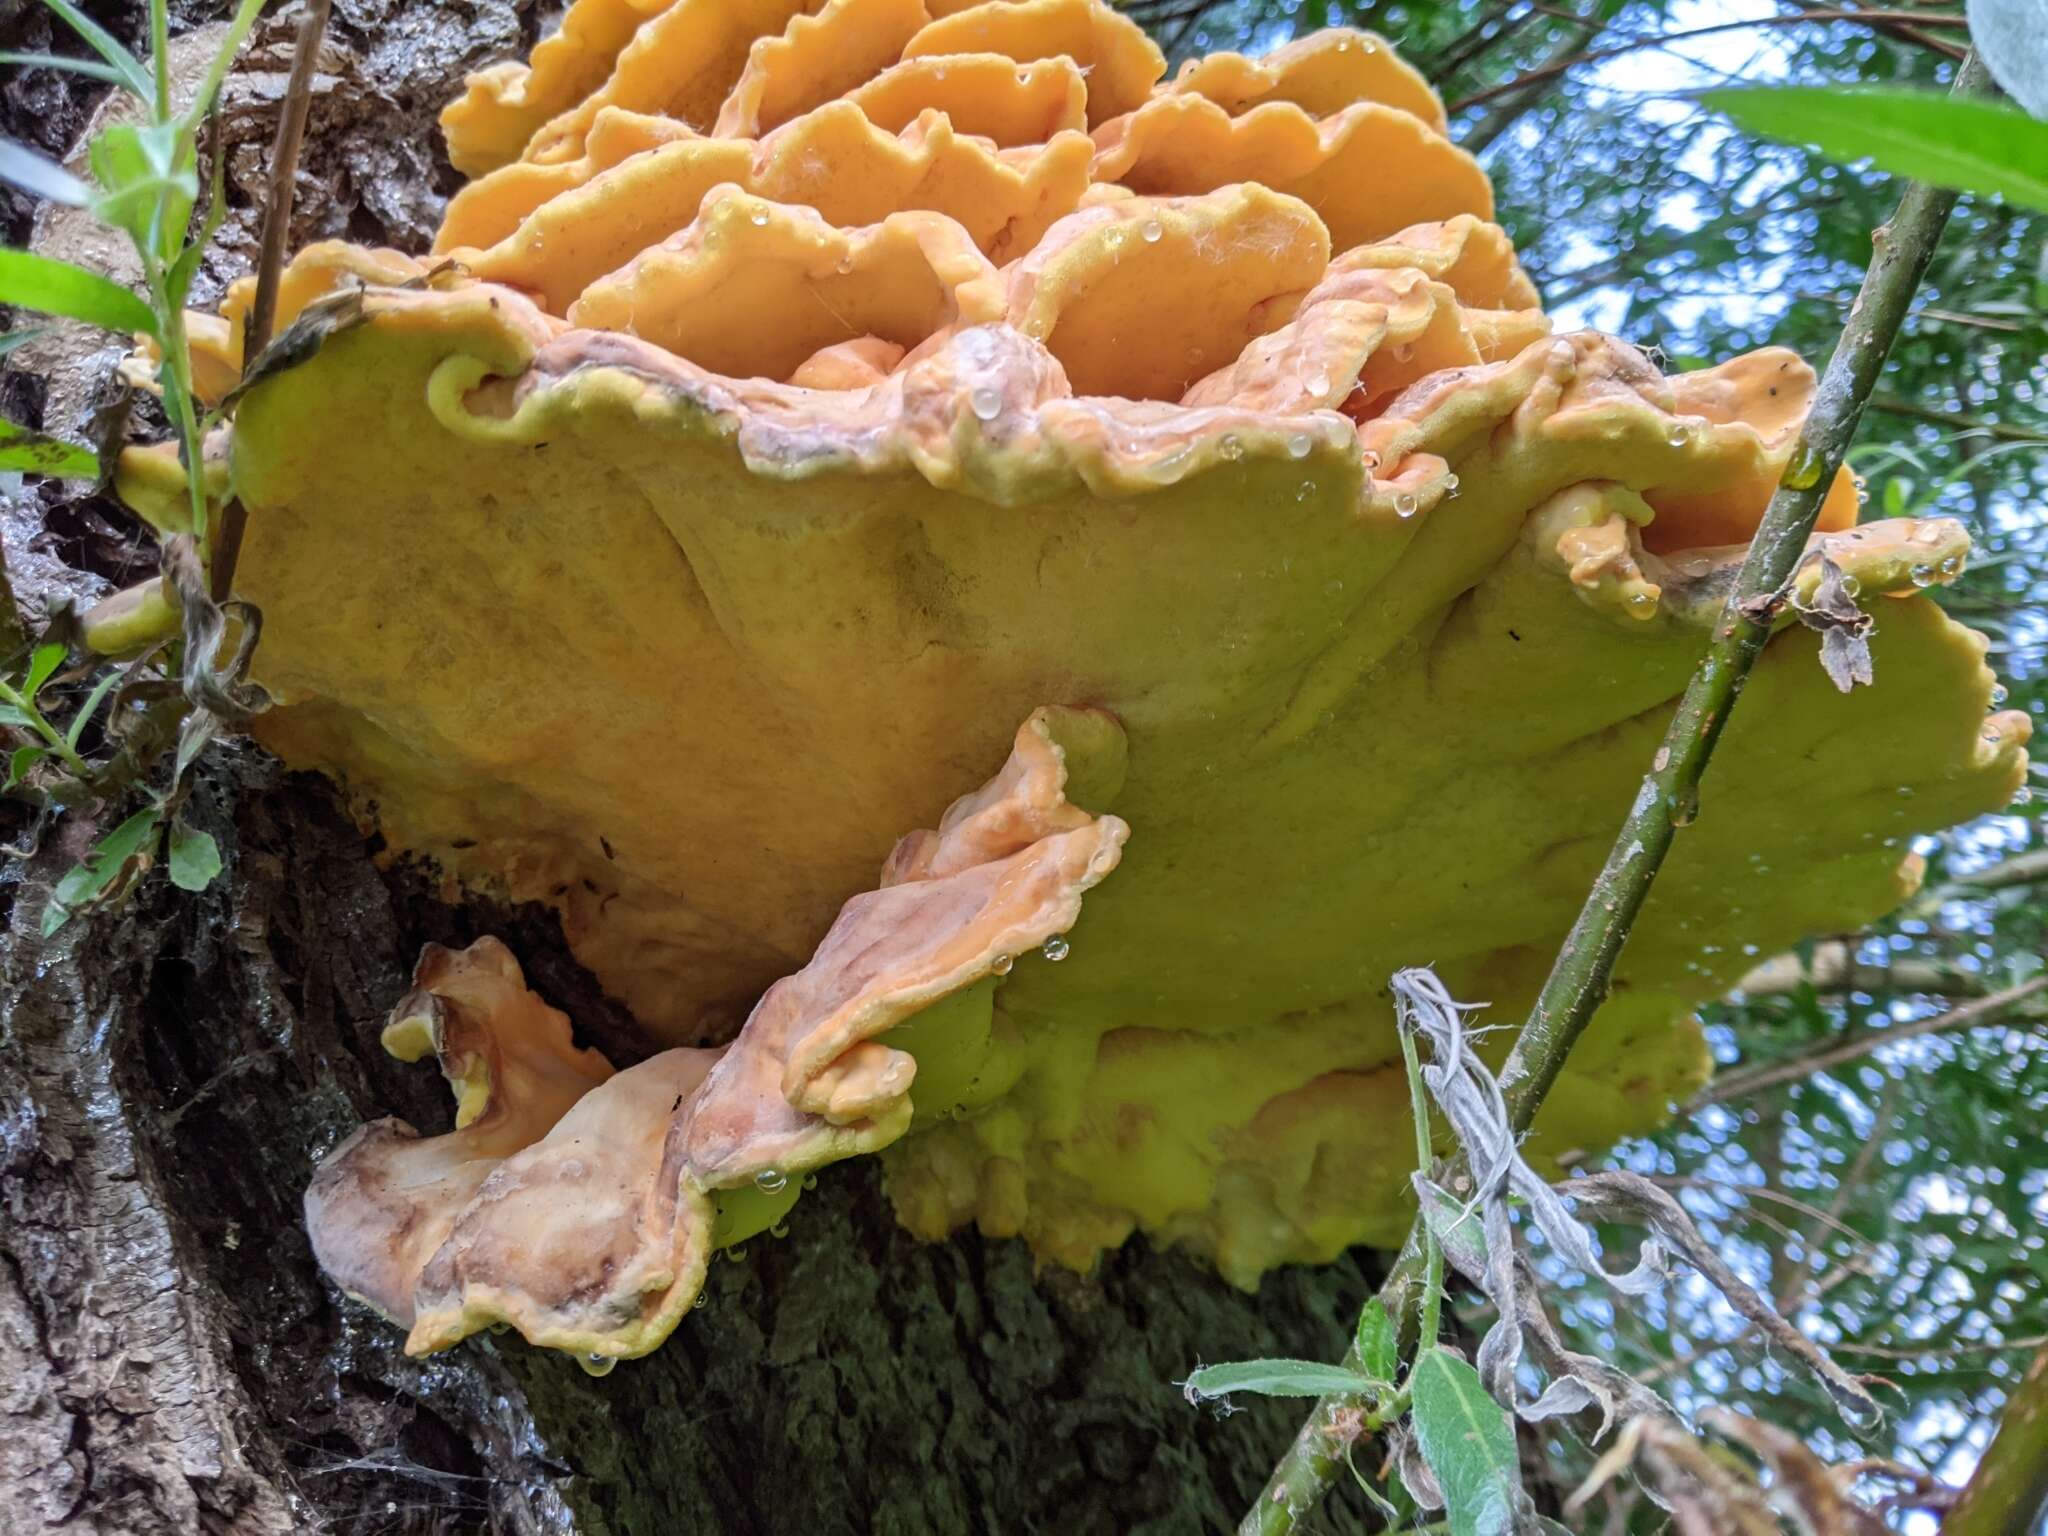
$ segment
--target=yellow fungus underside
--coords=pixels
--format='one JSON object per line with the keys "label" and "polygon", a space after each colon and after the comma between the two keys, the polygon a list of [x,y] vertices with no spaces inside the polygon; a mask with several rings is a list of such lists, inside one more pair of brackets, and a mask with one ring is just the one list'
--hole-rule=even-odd
{"label": "yellow fungus underside", "polygon": [[[232,479],[251,516],[237,584],[267,615],[257,671],[280,703],[255,729],[286,761],[342,777],[395,849],[435,858],[451,877],[556,907],[575,952],[660,1040],[689,1049],[729,1040],[779,978],[823,973],[835,914],[858,893],[937,874],[1027,807],[1113,812],[1130,843],[1054,958],[1021,951],[872,1038],[839,1035],[801,1070],[759,1067],[749,1104],[821,1156],[882,1148],[902,1221],[932,1238],[970,1222],[1078,1267],[1138,1229],[1205,1254],[1236,1282],[1405,1230],[1411,1146],[1387,976],[1421,962],[1505,1023],[1525,1011],[1639,782],[1812,400],[1812,370],[1776,349],[1669,380],[1628,345],[1591,332],[1553,337],[1471,158],[1445,140],[1433,95],[1364,34],[1321,33],[1266,61],[1199,61],[1166,87],[1156,49],[1092,0],[933,4],[901,52],[852,84],[817,40],[876,0],[674,0],[620,46],[605,78],[455,201],[439,247],[460,272],[324,247],[299,258],[281,322],[339,284],[371,285],[305,361],[251,388],[232,426]],[[1874,613],[1875,686],[1839,695],[1791,621],[1769,644],[1603,1006],[1537,1123],[1539,1164],[1651,1127],[1709,1068],[1691,1010],[1731,986],[1752,953],[1865,923],[1909,889],[1908,839],[2002,805],[2025,774],[2026,717],[1990,708],[1985,644],[1917,591],[1959,570],[1968,540],[1947,520],[1861,526],[1844,480],[1815,536]],[[548,1343],[598,1336],[455,1266],[418,1290],[441,1309],[424,1348],[498,1315]],[[661,1209],[681,1266],[760,1215]],[[674,1322],[665,1290],[603,1347],[635,1353]],[[1017,722],[1061,719],[1057,792]],[[169,505],[163,462],[123,466],[140,502]],[[888,1133],[835,1138],[843,1117],[888,1100]],[[562,1152],[533,1142],[538,1191]],[[645,1126],[616,1155],[653,1157]]]}

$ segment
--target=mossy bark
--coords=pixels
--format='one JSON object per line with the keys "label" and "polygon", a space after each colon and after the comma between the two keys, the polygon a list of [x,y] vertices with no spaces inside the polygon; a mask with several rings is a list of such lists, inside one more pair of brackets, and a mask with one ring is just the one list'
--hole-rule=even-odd
{"label": "mossy bark", "polygon": [[1189,1532],[1229,1529],[1294,1427],[1291,1405],[1264,1404],[1225,1418],[1187,1405],[1174,1382],[1200,1361],[1259,1354],[1336,1356],[1372,1277],[1359,1263],[1281,1273],[1253,1298],[1185,1259],[1134,1242],[1091,1277],[1035,1270],[1024,1245],[973,1237],[923,1245],[894,1226],[871,1164],[835,1168],[793,1214],[788,1237],[749,1242],[744,1260],[716,1264],[705,1301],[660,1353],[593,1379],[568,1360],[489,1336],[425,1362],[405,1359],[397,1331],[333,1292],[312,1264],[297,1201],[314,1161],[361,1118],[391,1112],[439,1129],[450,1115],[436,1074],[384,1058],[376,1034],[420,943],[500,933],[540,987],[609,1052],[631,1049],[631,1024],[568,956],[547,913],[439,900],[417,870],[383,868],[328,784],[284,772],[251,748],[229,748],[209,770],[195,809],[229,856],[225,879],[195,898],[150,879],[129,903],[39,938],[40,888],[70,855],[55,846],[32,866],[10,866],[0,988],[0,1445],[0,1508],[34,1513],[13,1529],[120,1533],[481,1530],[609,1536],[936,1531]]}

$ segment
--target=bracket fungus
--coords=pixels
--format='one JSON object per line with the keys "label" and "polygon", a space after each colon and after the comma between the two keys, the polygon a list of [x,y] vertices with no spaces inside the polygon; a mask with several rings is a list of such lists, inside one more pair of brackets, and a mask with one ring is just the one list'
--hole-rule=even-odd
{"label": "bracket fungus", "polygon": [[[778,1219],[811,1166],[877,1151],[899,1219],[932,1239],[970,1222],[1078,1268],[1138,1230],[1198,1252],[1236,1283],[1404,1232],[1412,1138],[1387,978],[1418,962],[1505,1016],[1530,1003],[1695,662],[1812,399],[1812,371],[1780,350],[1671,378],[1614,337],[1554,334],[1432,92],[1376,38],[1330,30],[1259,61],[1220,55],[1167,79],[1159,51],[1097,0],[578,0],[529,65],[487,70],[445,117],[465,189],[429,261],[329,244],[301,253],[284,288],[282,352],[242,392],[221,458],[249,517],[237,586],[267,617],[256,671],[279,705],[251,727],[284,760],[342,778],[393,849],[559,914],[573,949],[666,1049],[618,1073],[581,1051],[498,946],[428,956],[387,1040],[406,1055],[437,1050],[461,1109],[447,1136],[369,1126],[321,1167],[307,1209],[327,1269],[435,1350],[492,1321],[603,1364],[654,1347],[688,1307],[712,1251]],[[1767,648],[1605,1003],[1535,1125],[1536,1165],[1652,1127],[1709,1066],[1692,1008],[1732,985],[1753,954],[1877,916],[1912,886],[1908,838],[2004,804],[2024,775],[2025,717],[1995,712],[1984,643],[1920,593],[1961,569],[1967,539],[1952,521],[1859,522],[1850,482],[1833,488],[1793,608],[1825,572],[1874,616],[1873,685],[1838,693],[1792,613]],[[240,298],[196,335],[218,380],[240,368]],[[141,510],[164,506],[164,456],[136,454],[120,478]]]}

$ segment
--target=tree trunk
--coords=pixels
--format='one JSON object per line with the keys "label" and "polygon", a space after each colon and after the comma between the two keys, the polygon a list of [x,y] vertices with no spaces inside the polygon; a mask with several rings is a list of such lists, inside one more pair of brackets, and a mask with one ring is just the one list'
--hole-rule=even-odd
{"label": "tree trunk", "polygon": [[631,1024],[569,957],[547,912],[438,901],[420,870],[383,868],[330,787],[241,746],[218,750],[194,809],[228,855],[228,874],[196,898],[150,880],[130,903],[38,938],[42,888],[72,855],[55,847],[13,879],[0,986],[0,1502],[28,1533],[505,1531],[600,1536],[941,1531],[1186,1532],[1229,1528],[1296,1424],[1295,1404],[1262,1404],[1227,1418],[1187,1406],[1174,1382],[1200,1361],[1266,1354],[1335,1358],[1370,1284],[1360,1264],[1281,1272],[1249,1298],[1189,1261],[1134,1241],[1090,1278],[1034,1269],[1021,1242],[917,1243],[892,1222],[870,1162],[830,1169],[781,1239],[756,1238],[742,1261],[717,1263],[702,1306],[659,1353],[598,1378],[506,1335],[417,1362],[402,1355],[399,1333],[322,1282],[300,1224],[299,1197],[315,1160],[364,1117],[396,1111],[426,1129],[449,1123],[438,1075],[385,1058],[376,1037],[419,944],[499,933],[593,1043],[622,1052]]}

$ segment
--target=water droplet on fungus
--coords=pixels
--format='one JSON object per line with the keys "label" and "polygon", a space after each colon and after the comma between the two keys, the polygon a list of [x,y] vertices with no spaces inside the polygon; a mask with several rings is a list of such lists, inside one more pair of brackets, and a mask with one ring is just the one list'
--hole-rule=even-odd
{"label": "water droplet on fungus", "polygon": [[2008,688],[2001,684],[1995,684],[1990,692],[1989,699],[1990,705],[1994,708],[2001,706],[2006,702],[2009,696]]}
{"label": "water droplet on fungus", "polygon": [[1453,474],[1447,477],[1444,483],[1444,494],[1447,499],[1456,499],[1461,493],[1461,484],[1460,479],[1457,475]]}
{"label": "water droplet on fungus", "polygon": [[609,1374],[616,1366],[617,1358],[595,1353],[580,1357],[579,1363],[584,1371],[590,1376],[601,1377]]}
{"label": "water droplet on fungus", "polygon": [[1233,434],[1227,434],[1219,441],[1219,452],[1221,457],[1229,461],[1236,461],[1242,458],[1244,450],[1241,440]]}
{"label": "water droplet on fungus", "polygon": [[984,386],[973,391],[970,397],[971,408],[976,417],[985,422],[993,420],[1000,413],[1002,406],[1002,398],[999,391],[991,387]]}
{"label": "water droplet on fungus", "polygon": [[1064,937],[1055,936],[1045,941],[1040,951],[1046,960],[1055,963],[1064,960],[1070,952],[1070,945]]}
{"label": "water droplet on fungus", "polygon": [[1917,564],[1910,569],[1909,576],[1914,586],[1924,588],[1934,583],[1936,574],[1933,566],[1925,564]]}
{"label": "water droplet on fungus", "polygon": [[1312,499],[1315,492],[1315,483],[1310,480],[1303,480],[1296,489],[1296,501],[1305,503]]}
{"label": "water droplet on fungus", "polygon": [[1006,975],[1012,970],[1014,962],[1013,957],[1007,954],[995,956],[991,966],[992,973],[998,976]]}
{"label": "water droplet on fungus", "polygon": [[766,208],[757,207],[749,214],[750,222],[757,227],[765,227],[769,222],[770,216]]}
{"label": "water droplet on fungus", "polygon": [[1298,459],[1306,457],[1310,452],[1314,442],[1308,433],[1296,433],[1288,439],[1287,448],[1290,456]]}
{"label": "water droplet on fungus", "polygon": [[1140,231],[1141,237],[1146,243],[1156,243],[1162,239],[1164,233],[1162,224],[1156,219],[1148,219],[1141,227]]}
{"label": "water droplet on fungus", "polygon": [[1396,515],[1404,519],[1413,517],[1418,509],[1417,499],[1413,494],[1404,491],[1396,495],[1393,504]]}
{"label": "water droplet on fungus", "polygon": [[787,1187],[788,1180],[787,1175],[775,1168],[765,1168],[755,1174],[755,1183],[761,1191],[771,1194],[778,1193]]}

